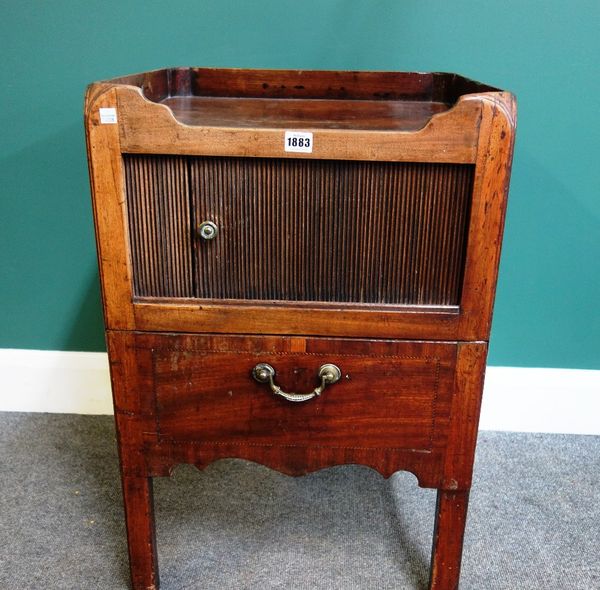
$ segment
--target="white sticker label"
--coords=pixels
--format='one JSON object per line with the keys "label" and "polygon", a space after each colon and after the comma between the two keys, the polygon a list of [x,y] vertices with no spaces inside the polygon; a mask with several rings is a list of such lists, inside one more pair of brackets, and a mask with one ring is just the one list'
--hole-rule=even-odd
{"label": "white sticker label", "polygon": [[312,153],[313,149],[313,135],[311,132],[297,131],[285,131],[284,142],[284,150],[287,152],[291,152]]}
{"label": "white sticker label", "polygon": [[99,108],[100,118],[100,124],[117,124],[117,117],[116,108]]}

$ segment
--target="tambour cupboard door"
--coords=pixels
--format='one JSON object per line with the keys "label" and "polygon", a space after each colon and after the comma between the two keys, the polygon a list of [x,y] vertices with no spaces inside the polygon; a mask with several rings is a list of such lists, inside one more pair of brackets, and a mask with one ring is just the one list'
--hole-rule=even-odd
{"label": "tambour cupboard door", "polygon": [[[459,305],[473,174],[473,165],[248,158],[125,155],[124,161],[135,296],[144,297],[173,297],[213,299],[432,305]],[[204,240],[199,230],[203,221],[215,224],[216,237]]]}

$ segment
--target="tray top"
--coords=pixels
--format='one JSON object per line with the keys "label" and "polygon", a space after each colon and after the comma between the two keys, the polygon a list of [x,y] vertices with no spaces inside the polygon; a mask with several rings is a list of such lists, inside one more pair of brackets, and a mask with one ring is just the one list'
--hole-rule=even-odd
{"label": "tray top", "polygon": [[261,70],[198,68],[173,68],[158,70],[114,79],[98,83],[103,86],[136,87],[147,100],[167,106],[179,122],[190,126],[248,128],[291,128],[358,129],[388,131],[415,131],[424,127],[433,115],[449,110],[465,94],[499,92],[496,88],[470,80],[458,75],[442,73]]}
{"label": "tray top", "polygon": [[169,107],[177,120],[187,125],[206,126],[241,127],[301,128],[305,127],[316,128],[351,129],[359,127],[363,129],[415,131],[423,127],[432,115],[446,110],[450,107],[442,102],[433,101],[367,100],[297,99],[279,98],[249,98],[177,96],[165,98],[161,103]]}

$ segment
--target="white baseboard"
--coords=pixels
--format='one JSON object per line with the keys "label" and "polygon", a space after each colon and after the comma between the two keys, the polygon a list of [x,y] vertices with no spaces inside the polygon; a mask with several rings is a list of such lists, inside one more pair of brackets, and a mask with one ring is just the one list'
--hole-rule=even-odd
{"label": "white baseboard", "polygon": [[488,367],[486,377],[480,423],[480,429],[487,430],[600,435],[600,370],[545,368]]}
{"label": "white baseboard", "polygon": [[112,399],[109,374],[108,358],[106,353],[46,351],[15,349],[0,349],[0,411],[38,412],[88,414],[112,414]]}
{"label": "white baseboard", "polygon": [[[600,435],[600,371],[591,370],[488,367],[480,425],[482,430],[493,430]],[[67,413],[86,414],[112,414],[112,404],[107,355],[102,353],[22,350],[18,349],[0,349],[0,411]]]}

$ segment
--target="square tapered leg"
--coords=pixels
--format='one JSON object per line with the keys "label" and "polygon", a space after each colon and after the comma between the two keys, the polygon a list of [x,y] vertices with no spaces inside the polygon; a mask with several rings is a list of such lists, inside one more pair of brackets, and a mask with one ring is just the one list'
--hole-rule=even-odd
{"label": "square tapered leg", "polygon": [[152,486],[152,479],[147,477],[141,477],[123,476],[122,482],[128,541],[132,586],[134,590],[158,590],[159,584],[158,564],[156,550],[154,518]]}
{"label": "square tapered leg", "polygon": [[430,590],[457,590],[459,582],[461,559],[469,495],[469,491],[452,491],[438,490],[430,576]]}

